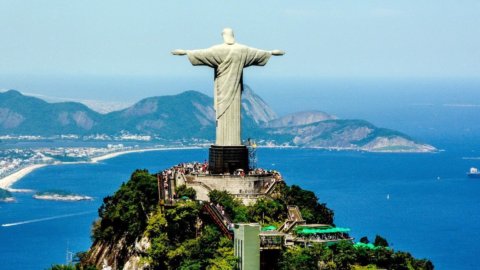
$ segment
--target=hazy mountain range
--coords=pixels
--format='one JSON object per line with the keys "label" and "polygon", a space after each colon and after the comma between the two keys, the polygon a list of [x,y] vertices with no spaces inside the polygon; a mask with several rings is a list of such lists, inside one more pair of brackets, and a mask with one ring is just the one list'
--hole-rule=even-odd
{"label": "hazy mountain range", "polygon": [[[146,98],[127,108],[103,114],[93,110],[80,102],[66,102],[50,103],[36,97],[26,96],[15,90],[0,93],[0,135],[34,135],[47,136],[71,134],[82,136],[97,134],[115,135],[124,132],[141,135],[147,135],[169,141],[201,139],[213,141],[215,113],[213,107],[213,98],[196,91],[187,91],[177,95],[163,96]],[[415,141],[405,134],[392,130],[379,128],[364,120],[350,120],[340,119],[327,113],[319,111],[300,112],[280,117],[257,95],[249,87],[245,87],[242,99],[242,138],[253,138],[262,145],[282,145],[306,147],[318,147],[375,151],[432,151],[436,148]]]}

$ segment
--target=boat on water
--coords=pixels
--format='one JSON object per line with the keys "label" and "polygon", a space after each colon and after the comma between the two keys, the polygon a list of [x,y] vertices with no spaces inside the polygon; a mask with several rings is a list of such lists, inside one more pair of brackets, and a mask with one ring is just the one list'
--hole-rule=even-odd
{"label": "boat on water", "polygon": [[468,177],[473,178],[480,178],[480,172],[477,168],[473,167],[469,169],[471,170],[467,173],[467,175]]}

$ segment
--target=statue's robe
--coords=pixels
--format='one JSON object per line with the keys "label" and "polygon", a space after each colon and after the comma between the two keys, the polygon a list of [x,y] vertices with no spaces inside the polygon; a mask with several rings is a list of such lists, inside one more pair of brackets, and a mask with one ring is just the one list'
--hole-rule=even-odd
{"label": "statue's robe", "polygon": [[237,146],[241,145],[241,94],[243,90],[243,68],[253,65],[262,66],[266,64],[271,56],[271,52],[255,49],[236,43],[231,45],[225,44],[217,45],[207,49],[186,51],[192,65],[205,65],[215,69],[214,93],[214,106],[216,113],[216,145],[223,146]]}

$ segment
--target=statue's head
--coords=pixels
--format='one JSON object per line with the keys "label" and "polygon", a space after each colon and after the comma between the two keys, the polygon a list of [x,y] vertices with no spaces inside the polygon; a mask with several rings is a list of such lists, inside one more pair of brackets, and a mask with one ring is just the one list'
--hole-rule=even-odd
{"label": "statue's head", "polygon": [[234,34],[232,29],[230,28],[225,28],[222,32],[222,36],[224,40],[224,43],[230,45],[234,44],[235,42]]}

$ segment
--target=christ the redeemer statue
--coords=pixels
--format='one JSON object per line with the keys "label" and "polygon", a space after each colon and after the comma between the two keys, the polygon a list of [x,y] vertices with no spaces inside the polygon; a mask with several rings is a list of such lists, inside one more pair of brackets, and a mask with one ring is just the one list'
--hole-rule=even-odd
{"label": "christ the redeemer statue", "polygon": [[226,28],[222,33],[224,43],[213,46],[207,49],[193,50],[174,50],[171,54],[178,55],[187,55],[192,65],[205,65],[215,69],[214,92],[214,108],[216,112],[216,140],[215,145],[220,146],[241,146],[241,94],[243,90],[243,68],[254,65],[259,66],[264,66],[268,61],[271,55],[283,55],[284,51],[276,50],[270,51],[260,50],[236,43],[232,29]]}

